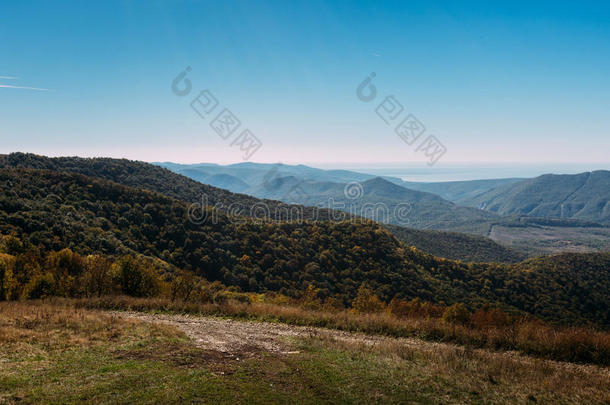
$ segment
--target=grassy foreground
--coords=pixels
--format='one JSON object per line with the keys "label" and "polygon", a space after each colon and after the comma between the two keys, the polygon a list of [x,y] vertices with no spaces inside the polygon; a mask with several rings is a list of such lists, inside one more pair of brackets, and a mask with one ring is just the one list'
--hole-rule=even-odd
{"label": "grassy foreground", "polygon": [[534,319],[526,319],[507,325],[495,325],[491,323],[481,326],[445,322],[442,318],[427,316],[411,316],[397,317],[385,311],[378,313],[355,313],[349,310],[309,309],[289,303],[249,302],[238,302],[234,300],[218,303],[206,303],[175,301],[162,298],[139,298],[124,296],[106,296],[98,298],[74,299],[55,299],[56,301],[90,309],[97,309],[171,312],[285,323],[290,325],[318,327],[394,337],[413,337],[430,341],[459,344],[475,348],[485,348],[493,350],[517,351],[523,354],[553,360],[610,366],[610,333],[586,328],[559,328],[548,325]]}
{"label": "grassy foreground", "polygon": [[62,304],[14,302],[0,304],[0,403],[190,403],[535,403],[610,403],[609,378],[607,371],[584,367],[570,367],[532,359],[526,362],[518,358],[446,346],[432,352],[391,344],[374,347],[322,337],[294,340],[295,353],[288,355],[259,354],[246,360],[237,360],[220,353],[197,348],[181,333],[173,327],[122,319],[103,312]]}

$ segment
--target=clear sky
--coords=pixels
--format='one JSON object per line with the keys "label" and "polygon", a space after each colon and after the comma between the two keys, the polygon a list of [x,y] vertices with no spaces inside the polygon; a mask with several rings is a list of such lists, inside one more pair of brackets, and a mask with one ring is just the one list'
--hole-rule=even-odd
{"label": "clear sky", "polygon": [[[49,155],[109,156],[154,161],[230,163],[242,161],[242,151],[217,135],[209,125],[213,117],[200,118],[189,106],[200,90],[209,89],[219,102],[218,110],[229,107],[246,127],[262,141],[262,147],[251,157],[251,161],[296,163],[387,162],[409,163],[426,160],[424,155],[402,141],[375,113],[376,105],[391,94],[404,106],[404,112],[413,114],[447,147],[444,162],[518,162],[525,163],[564,162],[610,163],[610,3],[600,1],[502,2],[321,1],[317,0],[237,1],[19,1],[3,2],[0,13],[0,153],[26,151]],[[373,71],[378,98],[367,104],[356,98],[356,87]],[[181,98],[171,91],[172,80],[189,65],[193,91]]]}

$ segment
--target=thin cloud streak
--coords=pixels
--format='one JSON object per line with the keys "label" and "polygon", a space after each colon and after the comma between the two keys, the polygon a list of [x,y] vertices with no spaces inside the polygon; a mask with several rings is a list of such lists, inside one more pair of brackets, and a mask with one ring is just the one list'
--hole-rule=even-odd
{"label": "thin cloud streak", "polygon": [[0,79],[14,80],[18,79],[18,77],[10,76],[0,76]]}
{"label": "thin cloud streak", "polygon": [[2,85],[1,86],[0,84],[0,88],[20,89],[32,90],[37,91],[52,91],[51,89],[39,88],[23,86]]}

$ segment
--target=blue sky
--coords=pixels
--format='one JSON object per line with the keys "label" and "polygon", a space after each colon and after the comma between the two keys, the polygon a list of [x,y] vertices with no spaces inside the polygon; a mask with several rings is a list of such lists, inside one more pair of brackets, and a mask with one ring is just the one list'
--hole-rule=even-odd
{"label": "blue sky", "polygon": [[[188,104],[200,91],[208,88],[219,101],[219,108],[229,108],[242,122],[240,129],[249,128],[263,144],[250,160],[265,162],[306,163],[379,162],[408,164],[425,161],[426,157],[404,142],[374,113],[377,105],[390,94],[413,114],[447,147],[443,162],[478,162],[534,164],[549,162],[610,162],[610,6],[601,2],[532,2],[280,1],[104,1],[24,1],[4,2],[0,14],[0,154],[17,150],[52,155],[109,156],[154,161],[204,162],[241,162],[244,154],[228,140],[222,139],[208,126],[213,117],[200,118]],[[193,92],[181,98],[171,92],[171,82],[189,65]],[[373,71],[378,98],[365,104],[356,97],[356,87]],[[35,87],[46,91],[13,87]]]}

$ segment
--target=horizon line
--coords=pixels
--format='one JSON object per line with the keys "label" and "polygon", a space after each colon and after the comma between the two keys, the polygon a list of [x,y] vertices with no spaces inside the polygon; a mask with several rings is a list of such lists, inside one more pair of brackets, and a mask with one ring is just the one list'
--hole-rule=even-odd
{"label": "horizon line", "polygon": [[245,161],[241,160],[231,161],[202,161],[160,160],[136,159],[123,156],[111,155],[84,154],[25,152],[27,151],[12,151],[10,152],[0,152],[0,155],[9,155],[15,153],[31,154],[49,157],[111,158],[112,159],[124,159],[144,162],[149,163],[170,163],[186,165],[209,164],[224,166],[243,164],[260,164],[275,165],[280,164],[292,166],[303,165],[336,165],[351,166],[355,165],[370,166],[390,166],[387,168],[396,168],[412,166],[421,166],[432,170],[435,168],[446,168],[451,165],[466,165],[481,166],[485,165],[500,166],[510,166],[510,167],[522,165],[535,166],[566,165],[570,166],[577,165],[606,165],[610,168],[610,161],[546,161],[542,162],[538,161],[513,161],[509,160],[497,161],[485,160],[487,161],[465,160],[445,161],[439,162],[433,166],[429,166],[426,161],[317,161]]}

